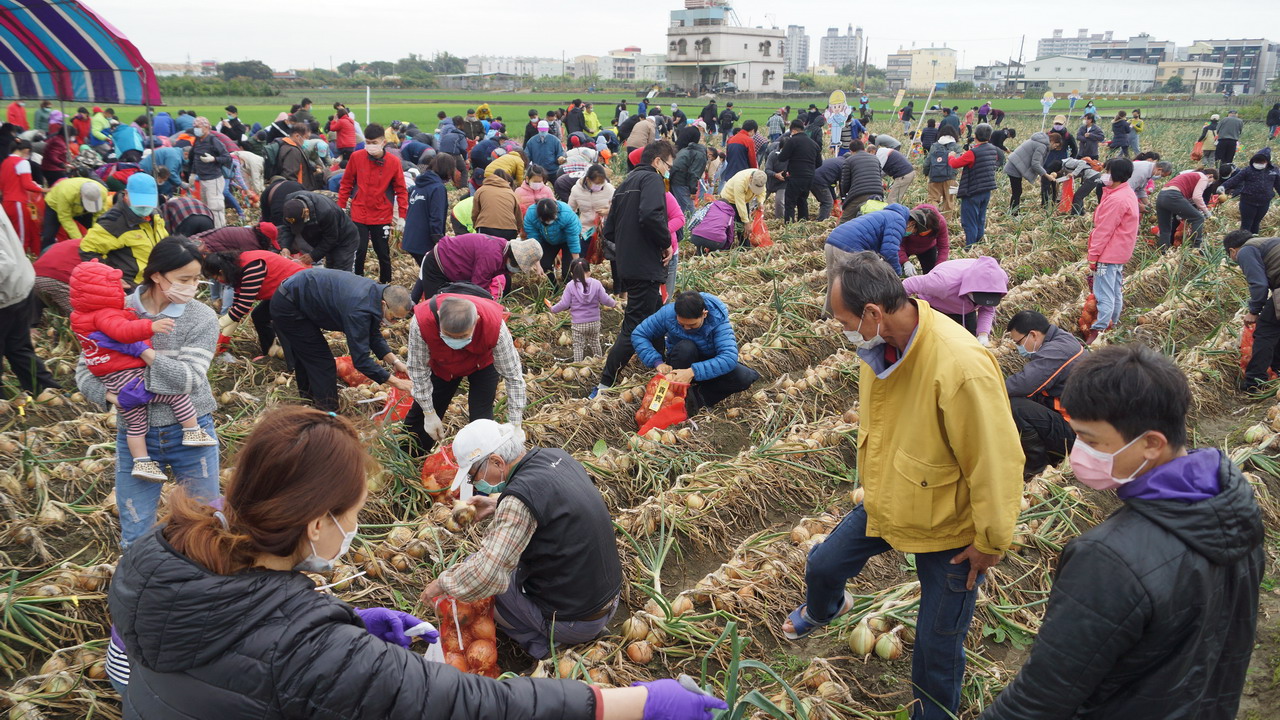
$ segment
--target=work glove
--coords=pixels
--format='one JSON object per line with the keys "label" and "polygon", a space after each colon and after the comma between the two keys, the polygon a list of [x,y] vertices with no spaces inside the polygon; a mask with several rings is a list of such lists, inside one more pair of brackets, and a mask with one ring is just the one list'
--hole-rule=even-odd
{"label": "work glove", "polygon": [[517,442],[523,444],[526,439],[526,435],[522,428],[522,424],[519,420],[510,422],[515,432],[514,436]]}
{"label": "work glove", "polygon": [[423,422],[425,431],[434,441],[439,442],[443,435],[443,425],[438,415],[433,411],[425,413]]}
{"label": "work glove", "polygon": [[713,710],[727,710],[728,706],[724,701],[709,694],[697,687],[696,683],[688,676],[682,675],[680,681],[665,679],[649,682],[634,683],[633,686],[645,687],[649,692],[644,706],[643,720],[710,720]]}
{"label": "work glove", "polygon": [[[369,633],[387,642],[396,644],[407,649],[413,640],[408,634],[409,630],[416,629],[425,622],[405,612],[387,608],[376,607],[366,609],[356,608],[355,612],[360,617]],[[431,630],[418,632],[429,644],[438,640],[438,632]]]}
{"label": "work glove", "polygon": [[989,333],[980,333],[976,336],[979,343],[985,347],[990,347]]}
{"label": "work glove", "polygon": [[906,277],[911,277],[917,275],[917,270],[914,264],[910,262],[903,263],[903,275]]}
{"label": "work glove", "polygon": [[229,314],[219,316],[219,324],[220,334],[228,337],[228,338],[232,336],[238,328],[239,322],[230,318]]}
{"label": "work glove", "polygon": [[131,343],[123,343],[115,341],[104,333],[96,331],[87,336],[92,340],[101,348],[117,352],[134,357],[138,357],[151,347],[146,341],[139,341]]}
{"label": "work glove", "polygon": [[211,163],[214,161],[214,157],[208,153],[204,153],[199,158],[202,162],[207,163]]}
{"label": "work glove", "polygon": [[154,399],[154,395],[146,389],[142,378],[134,378],[126,383],[117,394],[117,403],[120,408],[126,410],[146,405]]}

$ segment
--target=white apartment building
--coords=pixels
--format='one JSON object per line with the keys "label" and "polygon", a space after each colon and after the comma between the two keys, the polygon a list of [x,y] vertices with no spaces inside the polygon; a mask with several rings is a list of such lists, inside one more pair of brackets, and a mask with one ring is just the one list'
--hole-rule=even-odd
{"label": "white apartment building", "polygon": [[1058,94],[1067,94],[1074,90],[1087,94],[1117,94],[1140,93],[1150,91],[1155,85],[1157,66],[1143,63],[1103,61],[1067,56],[1053,56],[1032,61],[1026,64],[1019,85],[1028,89],[1045,89]]}

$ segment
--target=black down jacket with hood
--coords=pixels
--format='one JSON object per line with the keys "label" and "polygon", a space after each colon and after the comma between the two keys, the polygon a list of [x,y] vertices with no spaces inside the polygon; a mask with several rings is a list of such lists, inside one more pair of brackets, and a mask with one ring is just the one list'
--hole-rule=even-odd
{"label": "black down jacket with hood", "polygon": [[368,634],[351,607],[332,596],[316,592],[313,582],[300,572],[250,570],[227,576],[213,574],[173,549],[158,530],[139,540],[124,554],[110,588],[109,610],[128,651],[131,668],[129,698],[141,720],[321,718],[327,720],[506,718],[532,720],[592,720],[595,712],[594,692],[577,681],[520,678],[501,682],[461,672]]}
{"label": "black down jacket with hood", "polygon": [[1012,682],[981,715],[979,720],[1234,720],[1255,638],[1259,587],[1264,566],[1263,526],[1251,485],[1225,455],[1220,457],[1218,495],[1192,504],[1174,500],[1130,499],[1108,520],[1072,541],[1063,550],[1045,618],[1029,659]]}

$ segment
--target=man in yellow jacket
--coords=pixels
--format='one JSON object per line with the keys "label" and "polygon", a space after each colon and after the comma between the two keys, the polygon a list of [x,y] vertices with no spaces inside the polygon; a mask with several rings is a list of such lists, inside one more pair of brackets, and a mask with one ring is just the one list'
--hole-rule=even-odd
{"label": "man in yellow jacket", "polygon": [[124,280],[132,287],[142,283],[150,253],[157,243],[169,234],[157,209],[158,193],[156,182],[150,175],[139,172],[129,177],[124,195],[112,208],[103,213],[85,235],[80,245],[80,257],[86,261],[99,258],[109,265],[122,271]]}
{"label": "man in yellow jacket", "polygon": [[59,229],[65,230],[68,239],[77,240],[82,238],[80,224],[87,229],[93,225],[105,210],[105,203],[108,193],[106,187],[93,178],[65,178],[49,189],[45,196],[46,207],[42,230],[42,250],[53,244]]}
{"label": "man in yellow jacket", "polygon": [[896,273],[878,254],[867,252],[855,254],[837,273],[829,290],[831,309],[862,360],[859,382],[860,428],[858,439],[858,474],[865,493],[864,502],[849,513],[825,541],[810,552],[806,568],[807,602],[791,614],[783,629],[787,637],[800,638],[850,610],[853,598],[844,590],[847,580],[858,575],[869,558],[891,550],[914,554],[921,595],[913,654],[914,720],[943,720],[958,712],[965,661],[964,642],[984,572],[998,562],[1011,543],[1021,499],[1023,456],[997,360],[961,327],[920,301],[909,299]]}

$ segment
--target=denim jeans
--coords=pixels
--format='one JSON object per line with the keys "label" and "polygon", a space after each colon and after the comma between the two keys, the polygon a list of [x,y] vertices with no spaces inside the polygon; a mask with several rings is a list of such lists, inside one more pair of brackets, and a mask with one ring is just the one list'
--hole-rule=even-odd
{"label": "denim jeans", "polygon": [[[913,652],[912,680],[915,697],[921,702],[913,711],[912,720],[942,720],[950,718],[958,710],[965,663],[964,641],[973,615],[978,589],[966,590],[969,562],[952,565],[949,561],[964,549],[914,554],[921,593]],[[809,553],[806,570],[806,599],[809,617],[818,622],[829,622],[841,609],[846,581],[857,576],[869,559],[892,549],[883,539],[866,535],[867,516],[863,505],[858,505],[842,519],[826,540]]]}
{"label": "denim jeans", "polygon": [[982,240],[984,236],[987,211],[991,192],[986,192],[961,198],[961,220],[964,231],[966,246],[970,246]]}
{"label": "denim jeans", "polygon": [[687,220],[696,210],[693,192],[687,192],[685,188],[673,187],[671,191]]}
{"label": "denim jeans", "polygon": [[1122,279],[1123,264],[1099,263],[1095,272],[1093,290],[1097,302],[1098,316],[1091,329],[1102,330],[1118,325],[1123,307]]}
{"label": "denim jeans", "polygon": [[[163,468],[169,468],[178,481],[191,496],[209,501],[219,497],[219,446],[191,447],[182,445],[183,430],[179,424],[149,428],[146,438],[149,457]],[[127,446],[124,425],[118,426],[115,489],[122,530],[122,547],[126,547],[149,531],[156,523],[157,506],[163,484],[132,477],[133,460]],[[209,434],[216,437],[214,425],[210,415],[203,415],[197,419],[200,426]]]}

